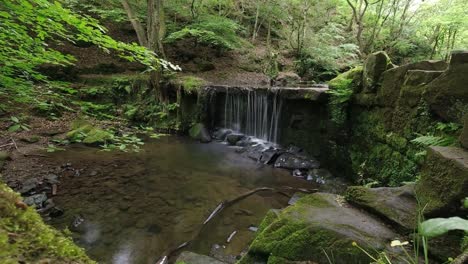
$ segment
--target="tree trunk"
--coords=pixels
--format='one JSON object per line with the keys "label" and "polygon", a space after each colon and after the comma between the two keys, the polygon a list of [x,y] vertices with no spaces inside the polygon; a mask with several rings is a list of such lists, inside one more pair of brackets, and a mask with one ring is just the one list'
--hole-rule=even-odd
{"label": "tree trunk", "polygon": [[136,15],[134,14],[133,10],[127,0],[121,0],[121,2],[134,29],[136,33],[138,41],[141,46],[143,46],[147,47],[148,43],[146,34],[144,29],[141,23],[138,19]]}

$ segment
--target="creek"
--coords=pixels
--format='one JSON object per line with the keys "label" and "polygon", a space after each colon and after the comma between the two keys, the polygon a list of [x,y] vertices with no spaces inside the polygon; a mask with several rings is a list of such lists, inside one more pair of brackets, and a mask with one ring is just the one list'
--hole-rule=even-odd
{"label": "creek", "polygon": [[[93,148],[80,145],[72,145],[67,151],[49,154],[49,158],[56,164],[67,164],[74,168],[75,174],[60,182],[58,194],[53,198],[56,205],[64,209],[64,216],[51,219],[51,224],[60,229],[65,228],[78,219],[84,220],[73,231],[74,238],[80,246],[84,247],[92,258],[103,263],[155,263],[158,258],[169,250],[194,237],[194,241],[188,246],[188,250],[203,254],[209,254],[214,245],[220,245],[224,255],[237,256],[247,248],[255,233],[248,228],[258,226],[268,209],[286,207],[289,197],[273,192],[259,192],[228,207],[202,228],[203,222],[220,202],[233,198],[247,191],[260,187],[270,187],[279,189],[287,187],[300,188],[326,188],[327,184],[323,185],[292,176],[290,171],[264,164],[258,163],[236,152],[236,147],[228,147],[225,143],[217,142],[202,144],[186,138],[175,136],[165,136],[160,139],[147,142],[140,153],[103,152]],[[229,243],[225,242],[233,231],[238,231]],[[291,196],[295,191],[288,190]]]}

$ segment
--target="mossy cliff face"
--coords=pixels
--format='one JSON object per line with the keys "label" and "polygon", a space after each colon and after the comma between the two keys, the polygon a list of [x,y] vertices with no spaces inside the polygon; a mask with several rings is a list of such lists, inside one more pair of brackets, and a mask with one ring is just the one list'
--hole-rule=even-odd
{"label": "mossy cliff face", "polygon": [[46,225],[33,208],[28,207],[21,201],[21,197],[4,184],[0,182],[0,263],[95,263],[85,253],[83,249],[75,245],[71,239],[66,237],[58,231]]}
{"label": "mossy cliff face", "polygon": [[381,223],[370,216],[348,205],[337,196],[323,193],[317,193],[300,198],[297,203],[279,212],[270,212],[261,224],[256,237],[250,247],[247,255],[239,263],[252,263],[256,260],[267,261],[271,263],[288,263],[288,261],[314,261],[320,263],[328,263],[327,255],[333,259],[333,263],[368,263],[369,259],[363,252],[352,244],[356,242],[363,247],[370,250],[384,250],[386,246],[386,241],[391,239],[396,235]]}
{"label": "mossy cliff face", "polygon": [[[342,74],[330,82],[331,89],[348,84],[347,89],[353,92],[347,105],[345,105],[346,120],[342,122],[345,133],[336,133],[337,130],[329,129],[331,139],[329,149],[336,149],[347,157],[355,180],[361,183],[375,183],[382,185],[399,186],[402,182],[415,180],[424,161],[425,153],[425,147],[412,142],[416,138],[423,135],[434,135],[442,133],[437,129],[438,124],[446,125],[450,122],[461,123],[461,117],[466,111],[468,104],[468,90],[458,86],[464,86],[466,73],[467,53],[454,54],[449,69],[444,61],[424,61],[396,67],[389,60],[387,56],[380,52],[370,56],[363,69],[361,80],[347,73]],[[457,137],[461,131],[455,129],[450,131],[444,131],[442,136]],[[343,155],[339,156],[330,151],[328,159],[342,162]],[[443,105],[442,100],[453,103]],[[331,99],[329,105],[336,108]],[[446,87],[441,83],[452,83]],[[333,114],[329,119],[333,122]]]}

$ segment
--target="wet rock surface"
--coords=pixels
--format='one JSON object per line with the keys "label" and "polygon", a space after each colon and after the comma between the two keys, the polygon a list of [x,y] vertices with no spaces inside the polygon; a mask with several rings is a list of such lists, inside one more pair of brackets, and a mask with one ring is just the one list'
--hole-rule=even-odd
{"label": "wet rock surface", "polygon": [[321,249],[326,248],[328,254],[333,254],[336,263],[368,263],[368,257],[357,248],[352,246],[352,242],[356,242],[363,248],[380,251],[386,250],[389,256],[397,256],[402,253],[390,247],[390,241],[399,237],[398,235],[376,218],[348,204],[342,197],[325,193],[318,193],[307,195],[299,199],[292,205],[278,213],[269,213],[260,226],[257,236],[251,245],[248,253],[240,263],[251,263],[248,259],[262,259],[266,262],[265,256],[283,258],[288,261],[306,261],[327,262],[326,256]]}
{"label": "wet rock surface", "polygon": [[276,160],[274,164],[274,166],[278,168],[293,169],[300,169],[302,170],[315,169],[320,167],[320,163],[318,161],[308,158],[304,156],[300,156],[290,153],[284,153],[279,156]]}
{"label": "wet rock surface", "polygon": [[225,264],[225,262],[220,261],[214,258],[208,256],[202,255],[192,252],[185,251],[183,252],[182,252],[178,258],[177,257],[176,263],[197,264]]}
{"label": "wet rock surface", "polygon": [[230,145],[236,145],[236,143],[245,138],[245,135],[243,134],[236,133],[232,133],[227,135],[226,140]]}
{"label": "wet rock surface", "polygon": [[375,214],[380,217],[385,221],[391,223],[403,232],[412,232],[416,227],[417,202],[415,196],[414,185],[407,185],[400,187],[394,187],[368,188],[361,186],[354,186],[348,188],[345,195],[347,201],[370,212]]}

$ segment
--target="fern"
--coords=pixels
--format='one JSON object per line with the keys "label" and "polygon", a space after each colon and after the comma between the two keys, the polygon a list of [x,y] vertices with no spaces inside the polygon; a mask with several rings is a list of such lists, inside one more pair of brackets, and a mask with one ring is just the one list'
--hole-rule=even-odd
{"label": "fern", "polygon": [[446,136],[445,137],[439,136],[426,135],[424,136],[420,136],[410,141],[413,143],[423,146],[451,146],[455,144],[456,140],[454,137]]}

